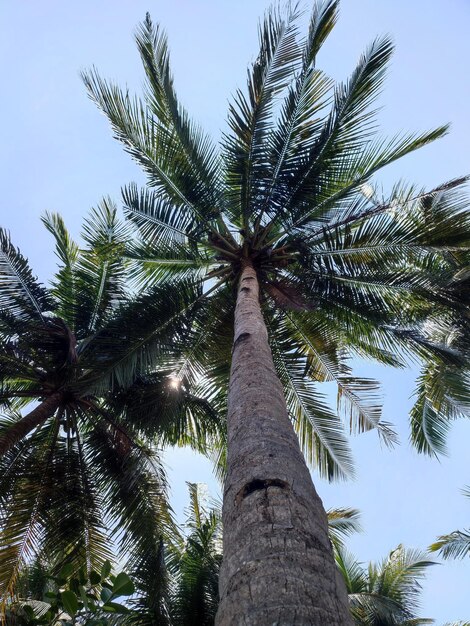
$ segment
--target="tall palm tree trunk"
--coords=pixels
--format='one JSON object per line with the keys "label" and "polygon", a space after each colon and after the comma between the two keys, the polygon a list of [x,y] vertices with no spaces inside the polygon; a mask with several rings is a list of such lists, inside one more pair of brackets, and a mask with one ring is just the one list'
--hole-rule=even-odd
{"label": "tall palm tree trunk", "polygon": [[287,625],[344,626],[352,625],[344,583],[335,565],[327,530],[327,518],[320,499],[315,490],[287,412],[282,386],[275,371],[266,328],[260,307],[258,278],[253,267],[248,261],[240,278],[235,315],[235,327],[228,404],[228,457],[223,509],[224,549],[220,581],[220,604],[216,620],[217,626],[255,625],[260,626]]}
{"label": "tall palm tree trunk", "polygon": [[29,413],[4,431],[0,438],[0,457],[10,450],[13,446],[35,428],[45,422],[48,418],[52,416],[59,406],[61,402],[62,396],[59,391],[50,395],[37,406]]}

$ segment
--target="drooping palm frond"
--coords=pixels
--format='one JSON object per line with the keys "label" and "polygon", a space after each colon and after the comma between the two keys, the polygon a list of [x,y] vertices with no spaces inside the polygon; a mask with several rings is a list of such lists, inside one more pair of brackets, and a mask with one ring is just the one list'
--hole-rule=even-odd
{"label": "drooping palm frond", "polygon": [[285,315],[285,320],[290,332],[290,336],[306,359],[305,371],[312,379],[321,382],[334,382],[337,387],[337,406],[339,414],[344,414],[351,432],[361,432],[375,428],[386,443],[391,444],[395,443],[395,436],[389,425],[381,421],[381,406],[376,394],[378,383],[372,379],[360,378],[353,376],[344,354],[337,349],[337,341],[332,332],[321,318],[311,314],[307,315],[303,312],[288,311]]}
{"label": "drooping palm frond", "polygon": [[360,513],[357,509],[349,508],[336,508],[327,510],[328,528],[329,536],[336,550],[338,550],[344,546],[344,539],[354,533],[361,532],[361,526],[359,521],[360,517]]}
{"label": "drooping palm frond", "polygon": [[156,623],[164,624],[168,613],[165,576],[162,560],[161,540],[170,538],[175,534],[175,529],[166,495],[166,486],[163,468],[156,451],[134,442],[129,433],[121,426],[117,429],[112,423],[102,420],[99,428],[89,433],[88,442],[91,465],[102,486],[104,497],[107,503],[107,518],[119,547],[121,559],[127,559],[127,569],[134,578],[138,588],[143,586],[153,610],[153,620],[158,615],[161,620]]}
{"label": "drooping palm frond", "polygon": [[451,420],[470,415],[470,398],[468,392],[468,372],[463,372],[456,366],[452,367],[441,363],[430,363],[422,372],[418,381],[417,399],[411,411],[411,433],[412,441],[419,450],[431,454],[445,453],[445,443],[446,435],[451,425]]}
{"label": "drooping palm frond", "polygon": [[106,510],[107,504],[102,496],[100,483],[93,480],[92,473],[87,457],[87,450],[80,433],[79,416],[74,411],[63,415],[67,435],[60,437],[54,450],[53,462],[47,487],[47,502],[48,510],[43,513],[44,536],[41,551],[51,564],[52,572],[58,573],[64,565],[70,563],[76,572],[82,566],[88,574],[93,570],[99,571],[107,560],[112,559],[113,550],[103,518],[102,512]]}
{"label": "drooping palm frond", "polygon": [[293,422],[294,427],[299,437],[300,444],[308,463],[317,468],[323,476],[330,478],[344,478],[354,473],[351,453],[346,439],[344,435],[342,423],[329,408],[323,396],[305,376],[305,366],[301,357],[297,354],[285,350],[285,343],[289,341],[289,337],[275,336],[279,333],[272,332],[272,346],[274,362],[280,379],[284,387],[286,399]]}

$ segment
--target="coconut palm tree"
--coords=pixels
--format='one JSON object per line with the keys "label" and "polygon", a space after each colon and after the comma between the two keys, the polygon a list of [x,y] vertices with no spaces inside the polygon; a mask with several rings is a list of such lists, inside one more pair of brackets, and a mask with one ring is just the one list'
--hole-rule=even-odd
{"label": "coconut palm tree", "polygon": [[[174,389],[166,371],[148,367],[163,363],[165,355],[185,332],[179,312],[188,294],[179,286],[157,287],[137,297],[125,294],[129,263],[122,258],[129,231],[116,217],[116,207],[107,199],[84,222],[82,249],[71,239],[60,216],[46,215],[43,221],[55,239],[55,250],[61,264],[50,288],[43,287],[33,275],[25,257],[12,244],[7,233],[0,229],[0,401],[3,409],[0,424],[0,596],[4,603],[14,595],[15,583],[22,566],[41,553],[53,567],[69,563],[97,570],[113,553],[113,543],[129,560],[129,570],[159,566],[159,537],[175,530],[166,494],[165,476],[155,444],[185,442],[202,450],[206,441],[202,428],[207,415],[207,434],[219,427],[216,416],[207,403],[191,393],[184,382]],[[134,407],[138,398],[140,410]]]}
{"label": "coconut palm tree", "polygon": [[375,380],[353,377],[348,358],[352,355],[368,356],[390,365],[404,365],[410,355],[460,365],[456,351],[434,344],[424,335],[424,322],[435,309],[446,310],[453,300],[445,289],[449,268],[446,251],[468,245],[468,221],[461,186],[465,179],[456,179],[428,191],[397,185],[386,198],[378,200],[368,181],[381,168],[444,135],[448,127],[384,140],[376,137],[373,104],[381,88],[393,45],[388,38],[377,38],[361,57],[349,80],[336,86],[317,66],[317,54],[337,20],[338,1],[329,0],[314,5],[307,36],[299,39],[297,7],[291,7],[284,18],[275,8],[268,12],[260,29],[260,53],[248,73],[248,92],[237,91],[229,110],[228,125],[219,153],[205,134],[192,122],[175,94],[166,36],[147,14],[135,37],[147,76],[143,101],[101,78],[95,69],[83,75],[89,94],[109,119],[116,137],[147,174],[149,187],[142,191],[132,184],[122,190],[126,213],[140,231],[141,240],[128,254],[141,260],[141,284],[164,284],[170,278],[193,282],[196,302],[202,289],[207,297],[194,316],[192,336],[172,368],[176,376],[204,382],[208,394],[224,404],[223,389],[228,389],[226,474],[223,509],[224,557],[221,574],[218,624],[250,623],[349,624],[346,590],[334,563],[324,510],[315,491],[304,459],[330,478],[352,474],[352,464],[342,422],[314,383],[327,380],[337,385],[340,409],[350,430],[360,432],[375,427],[386,442],[393,442],[393,431],[381,420]]}

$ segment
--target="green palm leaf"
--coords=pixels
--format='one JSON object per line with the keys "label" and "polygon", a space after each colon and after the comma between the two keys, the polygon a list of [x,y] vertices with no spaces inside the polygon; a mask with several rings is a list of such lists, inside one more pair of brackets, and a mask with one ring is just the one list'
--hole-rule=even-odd
{"label": "green palm leaf", "polygon": [[7,311],[17,316],[43,319],[45,313],[52,310],[54,305],[46,290],[39,284],[33,274],[25,257],[12,244],[8,233],[0,228],[0,306],[2,310]]}

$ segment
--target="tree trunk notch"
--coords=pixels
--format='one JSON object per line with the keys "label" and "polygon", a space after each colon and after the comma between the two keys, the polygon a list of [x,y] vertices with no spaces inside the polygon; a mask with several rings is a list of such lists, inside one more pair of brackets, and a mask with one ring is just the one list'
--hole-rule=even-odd
{"label": "tree trunk notch", "polygon": [[220,581],[220,604],[216,620],[217,626],[282,626],[352,626],[345,585],[335,564],[328,534],[326,513],[316,492],[288,415],[282,387],[275,370],[259,299],[259,286],[255,268],[248,262],[243,269],[240,280],[236,305],[233,349],[228,402],[228,457],[223,509],[224,549]]}

